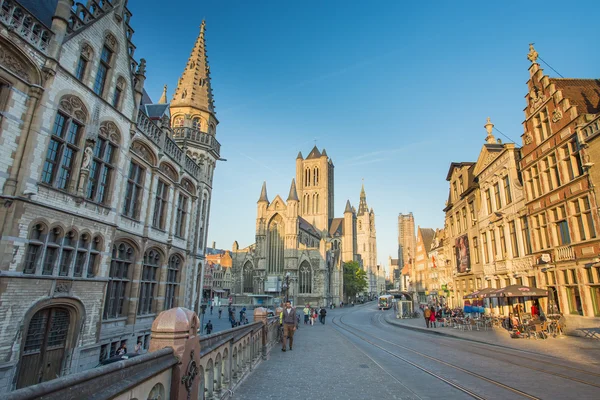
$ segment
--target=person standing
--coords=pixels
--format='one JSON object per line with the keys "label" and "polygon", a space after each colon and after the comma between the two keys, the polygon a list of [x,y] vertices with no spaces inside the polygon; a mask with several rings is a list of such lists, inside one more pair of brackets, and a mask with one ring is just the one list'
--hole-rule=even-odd
{"label": "person standing", "polygon": [[209,320],[205,327],[206,331],[207,334],[211,334],[213,327],[212,322],[211,324],[211,320]]}
{"label": "person standing", "polygon": [[428,307],[425,307],[423,314],[426,323],[426,327],[428,328],[430,327],[430,323],[431,311]]}
{"label": "person standing", "polygon": [[325,319],[327,311],[323,306],[320,311],[320,322],[323,324],[325,324]]}
{"label": "person standing", "polygon": [[219,307],[218,312],[218,318],[221,319],[222,311],[221,307]]}
{"label": "person standing", "polygon": [[290,301],[286,301],[284,310],[280,314],[280,324],[283,325],[283,330],[282,351],[285,352],[286,350],[286,342],[289,338],[289,350],[292,351],[293,345],[293,339],[294,333],[297,328],[297,323],[296,312],[295,308],[292,308]]}
{"label": "person standing", "polygon": [[436,315],[435,310],[433,306],[431,306],[430,309],[430,323],[431,327],[435,328],[436,326]]}
{"label": "person standing", "polygon": [[308,305],[307,304],[303,310],[304,318],[304,323],[306,326],[309,322],[309,319],[310,309]]}
{"label": "person standing", "polygon": [[213,306],[211,303],[210,309],[210,313],[212,316],[213,312]]}

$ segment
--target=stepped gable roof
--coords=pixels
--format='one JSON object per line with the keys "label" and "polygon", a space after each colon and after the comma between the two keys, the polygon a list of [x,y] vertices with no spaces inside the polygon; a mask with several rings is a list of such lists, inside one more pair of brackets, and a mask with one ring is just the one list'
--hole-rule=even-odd
{"label": "stepped gable roof", "polygon": [[309,154],[306,159],[312,159],[321,157],[322,154],[319,151],[316,145],[315,145]]}
{"label": "stepped gable roof", "polygon": [[18,3],[22,5],[26,9],[30,12],[41,22],[48,28],[50,28],[52,24],[52,18],[56,10],[58,0],[18,0]]}
{"label": "stepped gable roof", "polygon": [[584,79],[562,78],[549,78],[550,83],[554,83],[557,90],[561,90],[564,98],[569,99],[570,103],[577,106],[578,112],[581,114],[595,114],[600,112],[600,79]]}
{"label": "stepped gable roof", "polygon": [[343,235],[344,231],[343,226],[344,218],[335,218],[331,220],[329,231],[329,232],[331,236],[339,236]]}
{"label": "stepped gable roof", "polygon": [[311,224],[308,221],[301,217],[298,217],[299,223],[299,228],[315,236],[320,237],[321,235],[319,231]]}
{"label": "stepped gable roof", "polygon": [[435,233],[434,229],[428,228],[419,228],[423,242],[424,250],[425,248],[427,252],[431,248],[431,244],[433,240]]}

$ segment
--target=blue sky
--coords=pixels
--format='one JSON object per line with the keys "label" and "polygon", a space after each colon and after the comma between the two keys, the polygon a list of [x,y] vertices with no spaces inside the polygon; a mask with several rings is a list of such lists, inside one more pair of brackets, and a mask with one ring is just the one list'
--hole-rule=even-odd
{"label": "blue sky", "polygon": [[[565,77],[598,78],[600,70],[597,27],[588,16],[599,15],[600,1],[538,2],[528,8],[518,1],[489,2],[329,1],[324,0],[284,1],[177,1],[167,8],[164,1],[129,0],[137,56],[148,60],[146,89],[156,102],[167,83],[170,97],[189,56],[203,18],[207,21],[206,38],[219,127],[216,134],[227,162],[220,163],[215,172],[209,236],[221,248],[230,249],[234,239],[243,247],[254,242],[256,205],[262,182],[266,180],[270,200],[278,193],[286,198],[295,170],[295,158],[299,150],[306,156],[316,141],[319,148],[325,147],[335,166],[335,216],[341,216],[347,199],[357,207],[363,177],[369,206],[375,210],[379,261],[386,266],[388,255],[397,255],[397,214],[413,211],[416,225],[433,228],[443,227],[443,209],[448,190],[446,175],[451,161],[476,161],[486,134],[483,126],[488,115],[497,128],[520,145],[529,63],[526,58],[528,43],[534,42],[540,57]],[[546,64],[540,63],[549,76],[558,76]]]}

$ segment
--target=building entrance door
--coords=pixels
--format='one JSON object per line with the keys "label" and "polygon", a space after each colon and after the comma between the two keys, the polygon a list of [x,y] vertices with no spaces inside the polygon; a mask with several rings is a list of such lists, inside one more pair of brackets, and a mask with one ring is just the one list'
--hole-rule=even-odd
{"label": "building entrance door", "polygon": [[62,364],[65,351],[70,322],[70,314],[68,309],[56,307],[43,309],[37,312],[30,321],[25,338],[25,343],[21,359],[17,389],[57,378],[60,374]]}

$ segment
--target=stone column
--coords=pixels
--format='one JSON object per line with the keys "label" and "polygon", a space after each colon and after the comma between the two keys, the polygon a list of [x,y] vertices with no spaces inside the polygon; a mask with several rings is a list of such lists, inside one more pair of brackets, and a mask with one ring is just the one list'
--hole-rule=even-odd
{"label": "stone column", "polygon": [[265,308],[261,307],[257,307],[259,308],[254,309],[254,321],[260,321],[263,323],[262,332],[262,348],[261,352],[263,361],[267,359],[268,326],[267,312]]}
{"label": "stone column", "polygon": [[199,398],[198,390],[200,381],[203,377],[199,376],[200,356],[200,342],[197,333],[199,326],[198,316],[193,312],[184,308],[178,307],[161,312],[154,321],[152,326],[150,346],[149,351],[155,351],[167,347],[171,347],[180,362],[172,369],[172,380],[170,398],[174,399]]}

